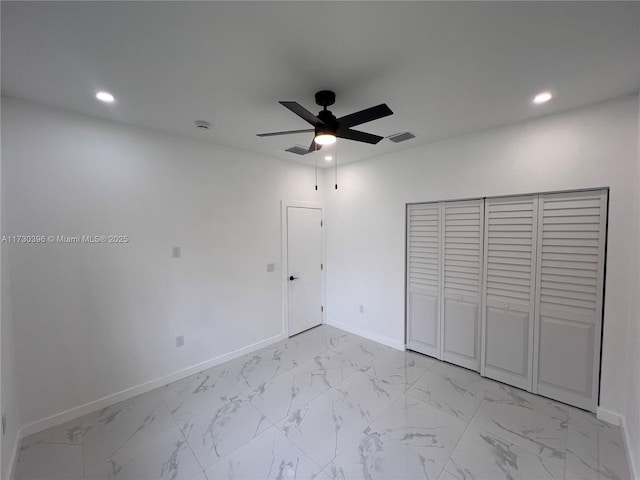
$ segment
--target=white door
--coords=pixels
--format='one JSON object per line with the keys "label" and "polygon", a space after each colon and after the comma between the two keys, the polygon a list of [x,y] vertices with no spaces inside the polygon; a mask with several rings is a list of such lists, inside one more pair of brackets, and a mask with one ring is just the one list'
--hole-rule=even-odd
{"label": "white door", "polygon": [[297,207],[287,206],[287,274],[286,278],[288,291],[288,334],[291,336],[318,325],[322,323],[322,210],[318,208]]}
{"label": "white door", "polygon": [[480,372],[480,348],[481,316],[480,303],[482,292],[483,245],[484,203],[482,199],[444,203],[444,264],[442,333],[443,337],[443,360]]}
{"label": "white door", "polygon": [[481,374],[531,392],[533,377],[533,353],[537,223],[538,195],[503,198],[485,199],[484,291]]}
{"label": "white door", "polygon": [[406,304],[407,326],[407,347],[412,350],[441,359],[440,325],[441,256],[441,203],[424,204],[409,205],[407,211],[407,262],[406,271],[407,293]]}
{"label": "white door", "polygon": [[540,195],[537,267],[538,282],[536,305],[534,379],[533,386],[534,392],[595,412],[597,406],[601,335],[607,202],[607,190]]}

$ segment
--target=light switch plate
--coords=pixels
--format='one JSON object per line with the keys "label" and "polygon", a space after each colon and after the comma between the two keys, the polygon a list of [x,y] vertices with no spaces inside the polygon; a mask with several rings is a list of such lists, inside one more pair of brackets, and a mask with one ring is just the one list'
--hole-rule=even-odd
{"label": "light switch plate", "polygon": [[275,269],[275,264],[273,263],[268,263],[267,266],[267,272],[273,272]]}

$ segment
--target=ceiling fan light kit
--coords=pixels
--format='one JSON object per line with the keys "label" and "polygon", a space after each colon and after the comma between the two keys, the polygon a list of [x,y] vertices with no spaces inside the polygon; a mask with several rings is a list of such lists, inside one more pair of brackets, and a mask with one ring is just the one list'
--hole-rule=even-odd
{"label": "ceiling fan light kit", "polygon": [[[340,138],[372,144],[378,144],[384,137],[352,129],[352,127],[394,114],[386,104],[382,104],[341,117],[337,118],[327,108],[335,103],[335,92],[328,90],[320,90],[315,95],[316,104],[324,108],[316,116],[296,102],[292,101],[280,101],[279,103],[300,117],[311,125],[313,129],[283,131],[257,134],[258,137],[263,137],[302,133],[314,133],[314,137],[306,153],[316,152],[324,146],[336,144],[336,138]],[[337,155],[335,155],[336,181],[335,187],[337,190]],[[316,191],[317,189],[317,171],[316,173]]]}
{"label": "ceiling fan light kit", "polygon": [[334,134],[330,133],[321,133],[316,135],[314,139],[315,143],[322,146],[331,145],[335,143],[336,141],[336,137]]}

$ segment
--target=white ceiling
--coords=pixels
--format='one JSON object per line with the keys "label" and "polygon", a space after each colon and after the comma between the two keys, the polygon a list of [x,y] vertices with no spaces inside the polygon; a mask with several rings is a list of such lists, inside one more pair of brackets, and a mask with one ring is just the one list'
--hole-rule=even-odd
{"label": "white ceiling", "polygon": [[[2,90],[5,95],[21,97],[82,113],[197,138],[282,159],[312,163],[312,154],[303,157],[282,151],[295,144],[310,145],[311,133],[258,139],[255,133],[306,128],[308,124],[278,104],[279,100],[294,100],[317,114],[313,94],[320,89],[334,89],[338,99],[331,109],[338,117],[385,101],[396,114],[356,128],[384,136],[408,130],[418,137],[397,145],[385,139],[376,146],[339,140],[340,163],[359,160],[537,116],[544,115],[638,91],[640,84],[639,2],[143,2],[2,2]],[[556,98],[544,106],[531,105],[532,96],[542,90],[554,90]],[[118,100],[113,106],[96,102],[94,95],[100,88],[112,92]],[[195,119],[209,120],[213,126],[207,133],[192,126]]]}

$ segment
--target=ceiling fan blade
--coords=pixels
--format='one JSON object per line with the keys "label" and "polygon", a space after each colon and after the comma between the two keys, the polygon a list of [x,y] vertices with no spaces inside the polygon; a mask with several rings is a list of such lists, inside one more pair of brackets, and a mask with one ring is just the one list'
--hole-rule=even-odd
{"label": "ceiling fan blade", "polygon": [[338,119],[339,129],[352,127],[378,119],[393,114],[390,108],[385,104],[381,104],[376,106],[347,115]]}
{"label": "ceiling fan blade", "polygon": [[337,133],[337,137],[357,141],[372,144],[376,144],[384,138],[384,137],[360,131],[356,130],[348,129],[339,129]]}
{"label": "ceiling fan blade", "polygon": [[307,150],[307,154],[321,149],[322,147],[322,145],[316,143],[314,138],[311,143],[308,152]]}
{"label": "ceiling fan blade", "polygon": [[265,137],[283,135],[302,133],[308,133],[316,131],[313,129],[303,129],[301,130],[294,130],[277,132],[265,133],[261,133],[256,135],[260,137]]}
{"label": "ceiling fan blade", "polygon": [[326,126],[326,124],[313,114],[296,102],[290,101],[280,101],[279,103],[293,112],[315,127],[316,125]]}

